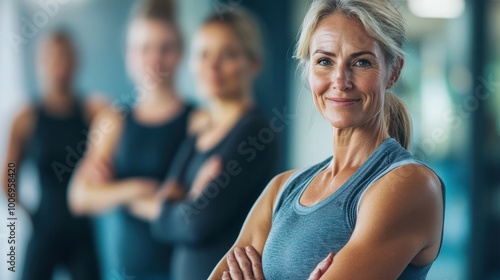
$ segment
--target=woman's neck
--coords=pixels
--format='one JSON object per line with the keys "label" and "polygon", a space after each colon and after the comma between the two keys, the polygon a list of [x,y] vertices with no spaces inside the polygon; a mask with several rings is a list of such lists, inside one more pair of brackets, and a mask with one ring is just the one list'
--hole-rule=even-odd
{"label": "woman's neck", "polygon": [[137,118],[148,123],[158,123],[169,119],[178,113],[183,107],[183,102],[176,92],[174,88],[164,88],[160,89],[138,93],[139,95],[134,107],[134,111]]}
{"label": "woman's neck", "polygon": [[332,167],[333,169],[333,176],[345,168],[357,168],[361,166],[383,141],[390,137],[385,127],[382,117],[376,117],[372,120],[359,127],[344,129],[333,128],[333,151],[334,155]]}
{"label": "woman's neck", "polygon": [[71,92],[71,88],[66,86],[61,86],[59,87],[50,87],[44,91],[44,95],[42,101],[44,107],[49,111],[56,114],[65,114],[69,112],[72,108],[72,106],[75,101],[75,99]]}
{"label": "woman's neck", "polygon": [[157,111],[154,109],[159,109],[164,110],[166,106],[171,107],[178,106],[181,101],[174,87],[164,87],[148,91],[142,92],[138,92],[138,97],[136,103],[136,108],[141,109],[146,109],[146,111]]}
{"label": "woman's neck", "polygon": [[208,114],[210,118],[210,122],[211,126],[224,127],[232,126],[247,110],[253,106],[253,102],[249,99],[227,100],[222,100],[218,99],[211,102],[208,109]]}
{"label": "woman's neck", "polygon": [[180,99],[175,88],[171,87],[163,87],[165,88],[160,88],[153,90],[137,93],[139,94],[138,99],[138,106],[143,105],[140,103],[143,103],[149,106],[153,106],[158,103],[162,103],[171,102],[174,100],[180,100]]}

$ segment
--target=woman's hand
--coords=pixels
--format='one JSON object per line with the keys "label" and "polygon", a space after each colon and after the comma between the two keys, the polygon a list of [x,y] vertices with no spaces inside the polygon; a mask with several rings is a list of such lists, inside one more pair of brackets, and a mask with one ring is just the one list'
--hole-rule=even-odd
{"label": "woman's hand", "polygon": [[142,219],[150,221],[157,219],[161,211],[161,208],[163,201],[158,195],[154,194],[149,196],[137,198],[129,203],[128,206],[129,211],[135,216]]}
{"label": "woman's hand", "polygon": [[223,273],[222,280],[265,280],[263,273],[260,254],[251,246],[246,246],[245,249],[238,247],[228,253],[227,260],[227,264],[230,270],[229,272],[225,271]]}
{"label": "woman's hand", "polygon": [[327,257],[320,262],[310,275],[308,279],[309,280],[318,280],[323,276],[330,266],[332,264],[334,255],[333,253],[329,253]]}
{"label": "woman's hand", "polygon": [[186,189],[177,182],[173,180],[170,180],[165,183],[162,186],[158,193],[158,195],[162,200],[171,201],[181,201],[185,199],[186,193]]}
{"label": "woman's hand", "polygon": [[186,192],[184,188],[179,184],[175,181],[168,181],[156,192],[146,196],[142,196],[135,199],[128,204],[128,208],[131,213],[137,217],[144,219],[149,221],[156,220],[160,214],[163,202],[166,201],[180,201],[185,198]]}
{"label": "woman's hand", "polygon": [[[251,245],[244,248],[238,247],[228,253],[228,255],[226,259],[229,270],[223,272],[222,280],[264,280],[264,277],[260,255]],[[333,261],[334,254],[330,253],[324,260],[320,262],[317,266],[311,273],[308,280],[319,280],[330,266]]]}
{"label": "woman's hand", "polygon": [[222,162],[219,156],[215,155],[208,159],[203,165],[200,170],[197,174],[194,182],[189,192],[190,196],[195,199],[200,196],[203,191],[208,185],[208,184],[218,176],[221,171],[222,167]]}

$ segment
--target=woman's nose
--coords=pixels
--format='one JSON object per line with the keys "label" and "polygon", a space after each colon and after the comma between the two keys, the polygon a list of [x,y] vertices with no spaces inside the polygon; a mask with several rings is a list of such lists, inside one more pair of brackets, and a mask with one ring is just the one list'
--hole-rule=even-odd
{"label": "woman's nose", "polygon": [[159,51],[151,51],[147,53],[146,52],[144,60],[147,66],[152,67],[156,67],[156,68],[160,67],[161,62],[163,57],[161,52]]}
{"label": "woman's nose", "polygon": [[208,57],[206,61],[207,65],[210,70],[215,71],[219,70],[221,62],[219,58],[217,57]]}
{"label": "woman's nose", "polygon": [[332,74],[332,84],[333,88],[339,91],[344,91],[348,89],[352,88],[351,75],[350,71],[349,71],[348,67],[342,65],[338,65],[334,70]]}

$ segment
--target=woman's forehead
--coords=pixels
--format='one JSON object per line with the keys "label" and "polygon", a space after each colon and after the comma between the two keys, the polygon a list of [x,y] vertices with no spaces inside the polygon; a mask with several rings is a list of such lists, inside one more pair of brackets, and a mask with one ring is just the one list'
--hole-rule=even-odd
{"label": "woman's forehead", "polygon": [[381,50],[377,40],[370,36],[360,21],[356,19],[351,18],[338,14],[334,14],[327,17],[321,21],[313,34],[311,38],[310,48],[312,53],[319,49],[328,51],[343,50],[349,50],[353,52],[364,51],[369,51],[377,53]]}

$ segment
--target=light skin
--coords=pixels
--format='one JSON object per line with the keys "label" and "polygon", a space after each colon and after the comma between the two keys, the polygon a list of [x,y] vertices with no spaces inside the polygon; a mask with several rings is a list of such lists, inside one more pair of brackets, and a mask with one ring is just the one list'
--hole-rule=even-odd
{"label": "light skin", "polygon": [[[333,128],[333,147],[335,155],[331,166],[318,174],[306,189],[299,201],[303,206],[312,206],[333,194],[366,160],[382,142],[389,137],[384,124],[382,112],[385,92],[398,80],[403,61],[398,61],[394,67],[388,67],[382,46],[367,34],[360,21],[337,14],[332,14],[321,21],[311,38],[308,76],[314,102],[317,109]],[[349,241],[331,260],[326,259],[312,272],[310,279],[360,279],[397,279],[407,265],[422,266],[431,263],[437,255],[440,243],[443,215],[442,195],[439,179],[431,170],[419,165],[407,165],[395,169],[374,183],[366,192],[361,200],[355,228]],[[292,172],[287,172],[277,176],[268,186],[251,211],[236,243],[214,270],[209,279],[263,279],[260,258],[271,227],[271,216],[277,193]],[[243,251],[236,248],[250,248]]]}
{"label": "light skin", "polygon": [[[216,22],[205,24],[196,34],[193,41],[191,66],[200,92],[208,105],[206,110],[196,112],[190,122],[190,130],[197,135],[196,150],[205,151],[213,147],[223,139],[234,125],[253,104],[252,97],[252,83],[260,68],[260,60],[249,57],[240,41],[231,28],[224,24]],[[217,176],[221,169],[221,159],[215,155],[204,163],[186,196],[193,198],[199,196],[209,183]],[[136,216],[148,220],[154,220],[159,216],[164,197],[156,197],[153,203],[136,203],[131,210]],[[176,182],[166,182],[172,189],[176,186],[182,189]]]}
{"label": "light skin", "polygon": [[[138,96],[136,104],[130,113],[138,122],[148,125],[153,125],[166,122],[178,115],[184,106],[176,91],[174,83],[174,75],[182,55],[180,44],[180,39],[170,24],[164,21],[155,19],[137,19],[130,24],[126,58],[128,72],[136,87]],[[149,178],[141,177],[116,180],[114,174],[112,160],[122,133],[123,121],[126,116],[114,108],[110,108],[98,115],[91,128],[90,135],[100,135],[93,141],[89,141],[88,150],[73,178],[69,193],[70,208],[75,215],[92,215],[102,213],[121,205],[146,202],[157,196],[169,195],[176,197],[177,191],[159,191],[160,182]]]}
{"label": "light skin", "polygon": [[[73,107],[76,101],[72,86],[77,64],[76,52],[68,38],[59,36],[52,35],[43,40],[37,55],[37,64],[38,76],[41,84],[42,100],[41,105],[46,112],[55,117],[65,117],[72,113]],[[36,124],[36,111],[34,105],[29,105],[25,106],[21,111],[14,119],[9,137],[5,162],[5,167],[10,163],[15,163],[17,167],[21,166],[24,154]],[[101,100],[94,98],[83,102],[84,117],[85,121],[89,122],[105,107],[105,103]],[[6,167],[1,180],[8,183],[9,176]],[[8,186],[5,182],[3,192],[8,195]],[[22,201],[17,196],[17,203],[24,208]]]}

